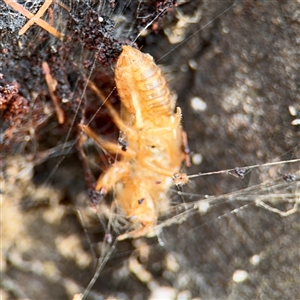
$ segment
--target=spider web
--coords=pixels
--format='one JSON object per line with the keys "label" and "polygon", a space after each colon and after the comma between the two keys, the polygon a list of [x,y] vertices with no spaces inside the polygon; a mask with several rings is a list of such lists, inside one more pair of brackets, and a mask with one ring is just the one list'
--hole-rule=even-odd
{"label": "spider web", "polygon": [[[166,21],[163,43],[149,32],[143,32],[143,52],[150,52],[162,66],[170,83],[178,94],[178,104],[183,110],[183,124],[188,134],[193,155],[201,155],[203,162],[186,171],[193,176],[201,172],[200,176],[191,178],[189,184],[181,189],[172,188],[170,213],[162,217],[158,225],[161,230],[158,238],[127,241],[115,244],[112,224],[115,218],[108,210],[109,223],[86,207],[86,194],[75,184],[65,196],[59,186],[73,173],[79,172],[65,154],[61,160],[61,150],[51,150],[60,157],[47,165],[51,172],[42,177],[44,164],[34,170],[43,186],[33,203],[39,203],[39,209],[20,215],[19,208],[32,204],[32,200],[20,192],[23,203],[14,202],[13,209],[9,205],[7,225],[19,218],[9,230],[11,234],[20,234],[22,225],[31,233],[17,246],[4,247],[7,261],[11,266],[5,270],[4,290],[9,291],[18,298],[29,293],[24,286],[26,272],[30,272],[31,284],[40,282],[45,296],[53,295],[48,287],[52,285],[59,287],[60,297],[90,292],[86,299],[105,299],[110,296],[120,299],[170,298],[181,297],[185,299],[200,296],[204,299],[223,299],[296,298],[297,291],[299,225],[297,213],[285,216],[282,212],[291,211],[299,199],[299,128],[291,124],[298,116],[293,114],[293,107],[299,115],[297,76],[295,71],[297,52],[293,46],[293,38],[289,36],[297,17],[293,10],[280,3],[253,4],[248,1],[228,1],[217,5],[216,11],[205,2],[195,4],[187,2],[179,6],[177,18]],[[125,22],[117,22],[117,34],[136,37],[135,26],[130,19],[139,20],[138,10],[130,10],[132,2],[128,1],[121,7],[110,10]],[[30,182],[34,164],[22,166],[23,160],[16,155],[10,163],[19,167],[8,174]],[[186,35],[179,46],[167,40],[176,29]],[[98,262],[99,277],[89,291],[87,287],[91,277],[96,274],[92,263]],[[63,198],[75,198],[76,206],[58,205]],[[206,111],[195,107],[195,97],[206,104]],[[109,6],[101,2],[97,9],[106,13]],[[49,192],[52,196],[51,201],[45,200],[45,206],[52,208],[43,210],[42,199],[49,199]],[[195,24],[196,13],[198,6],[201,17]],[[92,260],[91,249],[100,258]],[[18,195],[19,186],[10,189]],[[36,244],[36,251],[25,245]],[[34,292],[29,298],[37,298]],[[252,23],[250,30],[245,24]],[[265,51],[265,45],[272,45]],[[54,188],[48,187],[54,181]],[[63,258],[63,264],[57,263]]]}

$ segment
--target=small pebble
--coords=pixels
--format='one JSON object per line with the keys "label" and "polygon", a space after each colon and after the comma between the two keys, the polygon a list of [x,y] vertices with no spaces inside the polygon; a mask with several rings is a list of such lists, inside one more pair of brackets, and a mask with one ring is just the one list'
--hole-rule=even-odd
{"label": "small pebble", "polygon": [[242,270],[236,270],[234,273],[232,278],[233,280],[234,281],[238,283],[245,281],[248,277],[248,273],[246,271]]}
{"label": "small pebble", "polygon": [[195,165],[200,165],[202,163],[203,159],[202,155],[198,153],[194,153],[196,154],[192,155],[192,163]]}
{"label": "small pebble", "polygon": [[207,104],[202,99],[198,97],[195,97],[191,99],[191,104],[192,108],[196,111],[205,111],[207,108]]}

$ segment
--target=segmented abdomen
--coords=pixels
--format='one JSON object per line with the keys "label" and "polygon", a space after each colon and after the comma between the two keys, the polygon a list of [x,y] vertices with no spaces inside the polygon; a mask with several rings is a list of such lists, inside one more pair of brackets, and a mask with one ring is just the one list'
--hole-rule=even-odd
{"label": "segmented abdomen", "polygon": [[[120,56],[116,65],[115,75],[118,92],[123,101],[122,102],[130,113],[135,113],[139,105],[143,115],[145,113],[156,115],[158,114],[169,115],[173,114],[175,104],[167,85],[166,81],[160,70],[156,65],[151,56],[129,46],[123,46],[123,51]],[[135,103],[135,97],[139,99],[139,103]]]}

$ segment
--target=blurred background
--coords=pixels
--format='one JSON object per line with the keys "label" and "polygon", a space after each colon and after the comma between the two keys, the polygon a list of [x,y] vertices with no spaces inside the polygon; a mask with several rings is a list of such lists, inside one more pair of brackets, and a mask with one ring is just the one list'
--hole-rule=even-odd
{"label": "blurred background", "polygon": [[[255,1],[249,0],[225,1],[102,1],[98,0],[72,1],[19,0],[15,2],[0,1],[0,99],[1,127],[1,273],[1,299],[73,299],[77,294],[86,293],[86,299],[299,299],[299,170],[300,80],[299,75],[300,1]],[[98,98],[86,87],[86,77],[94,82],[115,107],[119,109],[119,100],[115,89],[113,70],[122,45],[134,43],[143,52],[151,54],[164,73],[183,113],[183,126],[188,135],[193,166],[183,171],[193,174],[221,171],[217,174],[195,177],[181,189],[174,187],[170,192],[170,214],[163,216],[159,224],[162,231],[158,238],[131,240],[114,243],[120,225],[104,206],[96,214],[89,203],[92,196],[90,192],[95,178],[113,162],[89,141],[83,140],[77,126],[79,122],[88,123],[100,136],[116,141],[119,133]],[[100,275],[88,294],[87,287],[96,270],[97,263],[101,267]],[[38,21],[29,23],[29,18],[38,14]]]}

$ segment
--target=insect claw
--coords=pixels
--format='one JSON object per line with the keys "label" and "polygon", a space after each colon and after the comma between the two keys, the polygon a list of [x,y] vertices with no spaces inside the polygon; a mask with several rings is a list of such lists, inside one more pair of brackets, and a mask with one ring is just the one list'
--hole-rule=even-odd
{"label": "insect claw", "polygon": [[[93,189],[89,189],[88,193],[90,201],[92,206],[94,207],[101,203],[104,199],[104,195],[107,193],[104,193],[104,189],[103,187],[100,191],[96,191]],[[102,190],[103,188],[103,192]]]}
{"label": "insect claw", "polygon": [[178,186],[184,185],[188,183],[189,179],[187,175],[188,174],[182,173],[178,173],[174,174],[172,178],[175,185],[180,185]]}

